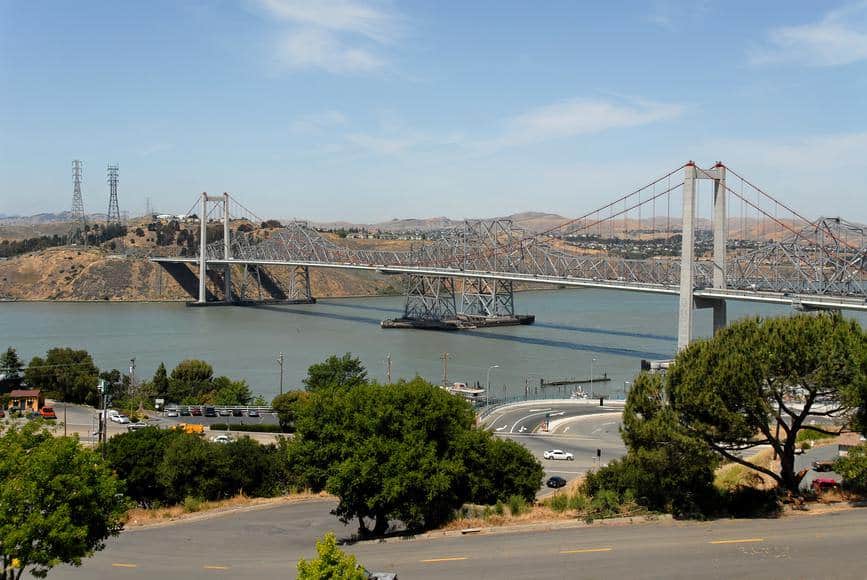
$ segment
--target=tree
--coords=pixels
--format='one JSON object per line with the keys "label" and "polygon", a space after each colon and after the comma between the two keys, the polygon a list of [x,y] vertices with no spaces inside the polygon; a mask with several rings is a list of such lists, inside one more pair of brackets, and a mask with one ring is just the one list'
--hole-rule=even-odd
{"label": "tree", "polygon": [[224,376],[216,377],[212,382],[212,391],[210,397],[211,402],[217,405],[223,406],[240,405],[247,405],[252,398],[252,394],[248,385],[245,380],[234,381]]}
{"label": "tree", "polygon": [[[839,314],[802,315],[783,318],[742,320],[721,331],[712,339],[695,342],[679,354],[667,377],[665,398],[673,412],[671,417],[686,434],[702,441],[711,449],[728,459],[773,478],[781,489],[797,495],[802,474],[794,473],[797,434],[804,429],[836,434],[841,430],[810,424],[814,418],[841,419],[864,404],[862,397],[867,388],[867,338],[857,322],[844,320]],[[780,459],[780,472],[749,463],[738,453],[760,445],[770,445]]]}
{"label": "tree", "polygon": [[213,372],[211,365],[204,361],[192,359],[181,361],[173,370],[169,380],[168,398],[172,401],[177,403],[190,402],[199,402],[203,395],[211,390],[212,386]]}
{"label": "tree", "polygon": [[157,473],[158,481],[166,490],[166,498],[173,502],[181,502],[187,497],[192,497],[210,500],[222,499],[233,495],[233,490],[225,482],[231,478],[228,457],[221,450],[222,445],[209,442],[195,435],[184,434],[171,439],[165,449]]}
{"label": "tree", "polygon": [[162,462],[164,451],[173,440],[184,435],[180,430],[147,428],[120,434],[110,438],[106,444],[106,460],[117,475],[125,482],[128,496],[142,506],[147,507],[158,501],[165,501],[168,495],[165,487],[158,477],[158,470]]}
{"label": "tree", "polygon": [[289,391],[275,397],[272,402],[271,407],[277,415],[282,432],[292,432],[295,426],[295,422],[299,413],[300,406],[306,403],[309,399],[309,392],[303,391]]}
{"label": "tree", "polygon": [[849,449],[846,456],[838,458],[834,464],[834,471],[843,477],[843,484],[849,489],[858,493],[867,493],[867,445],[863,444]]}
{"label": "tree", "polygon": [[95,406],[98,402],[98,395],[97,388],[99,371],[95,365],[91,356],[87,351],[68,348],[51,348],[45,358],[35,357],[31,360],[25,372],[25,382],[32,388],[36,388],[55,393],[58,398],[66,402],[87,404]]}
{"label": "tree", "polygon": [[164,398],[168,397],[169,391],[169,381],[165,364],[161,362],[154,375],[152,381],[152,385],[153,393],[156,398]]}
{"label": "tree", "polygon": [[348,389],[365,383],[367,376],[366,371],[360,360],[349,353],[345,353],[341,358],[334,355],[330,356],[324,362],[315,364],[309,367],[307,375],[303,381],[307,391],[315,391],[330,387]]}
{"label": "tree", "polygon": [[290,461],[300,469],[309,485],[315,489],[325,489],[341,499],[334,511],[344,522],[357,518],[362,535],[368,532],[366,519],[374,519],[373,534],[386,532],[390,518],[400,520],[410,528],[432,527],[441,523],[468,498],[467,470],[457,444],[474,425],[474,412],[468,403],[417,377],[411,382],[401,381],[392,385],[359,385],[349,390],[326,389],[312,393],[308,404],[302,405],[296,423],[296,435],[290,447]]}
{"label": "tree", "polygon": [[519,496],[530,502],[535,500],[536,493],[541,485],[544,473],[543,468],[528,449],[513,440],[495,438],[490,432],[480,429],[473,429],[466,432],[457,442],[457,454],[461,457],[466,469],[465,484],[467,488],[466,494],[468,501],[479,504],[493,504],[499,501],[507,502],[511,496]]}
{"label": "tree", "polygon": [[125,508],[121,484],[96,452],[82,447],[74,437],[54,437],[35,422],[22,427],[10,426],[0,436],[0,553],[2,566],[0,580],[19,579],[26,568],[32,576],[43,577],[58,563],[80,565],[83,559],[102,549],[107,538],[119,533]]}
{"label": "tree", "polygon": [[584,490],[588,495],[595,495],[604,490],[614,491],[621,499],[629,490],[639,504],[651,509],[683,514],[702,513],[713,507],[715,493],[713,487],[714,470],[719,464],[719,457],[702,440],[690,435],[677,421],[674,410],[665,403],[665,383],[660,375],[641,374],[635,380],[624,409],[621,435],[628,449],[626,456],[610,463],[596,472],[589,473],[585,479]]}
{"label": "tree", "polygon": [[323,538],[316,543],[317,557],[308,561],[303,559],[299,560],[297,565],[298,575],[298,580],[364,580],[368,577],[364,569],[357,564],[355,556],[345,553],[338,548],[334,532],[328,532]]}
{"label": "tree", "polygon": [[23,380],[23,365],[15,349],[10,346],[0,357],[0,394],[7,393],[12,390],[20,388]]}

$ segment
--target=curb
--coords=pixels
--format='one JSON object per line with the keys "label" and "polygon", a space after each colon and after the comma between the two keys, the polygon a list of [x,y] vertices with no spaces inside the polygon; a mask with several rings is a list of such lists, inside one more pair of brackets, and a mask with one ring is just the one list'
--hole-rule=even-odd
{"label": "curb", "polygon": [[669,522],[673,521],[673,516],[669,514],[662,514],[658,515],[632,516],[602,519],[597,519],[589,523],[579,519],[485,527],[481,528],[470,528],[459,530],[433,531],[411,536],[399,536],[378,539],[358,541],[354,544],[369,544],[398,543],[419,540],[430,540],[465,536],[490,535],[525,532],[530,531],[543,532],[567,529],[582,529],[587,528]]}

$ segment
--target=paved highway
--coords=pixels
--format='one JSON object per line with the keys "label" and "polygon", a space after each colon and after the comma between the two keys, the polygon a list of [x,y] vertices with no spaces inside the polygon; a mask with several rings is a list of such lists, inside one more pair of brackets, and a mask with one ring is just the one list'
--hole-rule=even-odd
{"label": "paved highway", "polygon": [[[483,424],[499,436],[511,438],[526,446],[539,460],[545,469],[546,477],[557,475],[570,480],[599,465],[596,456],[597,448],[602,451],[601,463],[606,463],[612,459],[624,455],[626,451],[619,434],[620,417],[623,406],[599,406],[597,402],[581,400],[553,400],[528,403],[507,407],[492,413],[484,419]],[[543,452],[551,449],[560,449],[573,453],[575,459],[571,461],[544,460]],[[537,429],[549,420],[550,433],[543,433]]]}
{"label": "paved highway", "polygon": [[[550,531],[517,532],[416,539],[354,544],[347,547],[368,569],[395,571],[404,579],[475,578],[505,579],[510,578],[712,578],[752,577],[759,578],[864,578],[864,547],[867,543],[867,514],[862,509],[827,515],[788,517],[775,520],[727,520],[711,522],[657,522],[633,525],[596,526]],[[80,568],[61,567],[51,574],[52,579],[179,578],[196,580],[222,577],[268,579],[293,578],[297,558],[312,556],[315,538],[333,528],[343,538],[355,530],[344,526],[328,513],[334,503],[329,501],[314,501],[243,512],[196,521],[125,532]]]}

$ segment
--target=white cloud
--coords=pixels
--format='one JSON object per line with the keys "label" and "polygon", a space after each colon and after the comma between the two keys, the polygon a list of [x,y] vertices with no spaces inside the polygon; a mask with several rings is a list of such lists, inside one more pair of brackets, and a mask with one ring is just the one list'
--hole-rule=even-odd
{"label": "white cloud", "polygon": [[332,73],[366,73],[380,68],[385,64],[383,59],[367,49],[342,42],[338,36],[328,31],[314,28],[304,28],[285,33],[278,47],[277,60],[289,69],[322,69]]}
{"label": "white cloud", "polygon": [[610,129],[635,127],[676,118],[684,111],[682,105],[637,101],[623,103],[595,100],[571,100],[534,109],[508,120],[504,132],[500,137],[482,143],[482,149],[492,149],[531,144],[544,141],[600,133]]}
{"label": "white cloud", "polygon": [[298,117],[291,124],[290,129],[293,133],[308,134],[318,133],[331,128],[344,125],[348,122],[345,115],[339,111],[335,110],[328,110]]}
{"label": "white cloud", "polygon": [[277,61],[284,67],[290,69],[319,69],[338,74],[368,73],[383,68],[387,63],[387,59],[382,53],[384,47],[394,42],[402,33],[402,20],[393,13],[360,0],[256,0],[256,3],[267,16],[281,24],[280,36],[275,48]]}
{"label": "white cloud", "polygon": [[750,54],[750,63],[757,65],[788,63],[812,66],[839,66],[867,60],[867,1],[862,0],[827,13],[819,22],[804,25],[781,27],[770,31],[767,44]]}

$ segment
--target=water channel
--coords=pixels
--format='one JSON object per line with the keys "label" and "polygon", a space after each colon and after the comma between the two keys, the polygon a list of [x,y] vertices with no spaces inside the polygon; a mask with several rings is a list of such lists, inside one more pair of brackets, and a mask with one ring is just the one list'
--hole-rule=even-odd
{"label": "water channel", "polygon": [[[527,384],[531,393],[559,393],[557,386],[539,389],[539,379],[585,378],[606,373],[612,381],[593,385],[595,393],[620,395],[638,371],[641,359],[671,359],[676,347],[676,297],[588,289],[524,292],[516,295],[516,310],[537,315],[533,326],[506,327],[456,332],[380,329],[379,321],[400,314],[404,300],[399,297],[324,299],[313,305],[190,308],[178,303],[0,303],[0,348],[13,345],[26,361],[56,345],[88,349],[99,368],[127,370],[131,356],[136,358],[137,377],[150,377],[161,360],[170,369],[183,358],[200,358],[213,364],[216,373],[247,380],[253,390],[270,400],[278,391],[277,353],[284,352],[284,382],[286,389],[299,388],[308,366],[332,354],[352,353],[362,359],[370,377],[385,382],[387,354],[392,358],[392,378],[420,376],[439,384],[443,378],[442,354],[448,352],[448,380],[485,384],[488,367],[498,365],[491,373],[491,397],[520,396]],[[789,314],[791,308],[729,301],[729,319],[758,314],[767,316]],[[710,310],[696,312],[695,334],[707,337],[711,328]],[[852,315],[866,325],[867,315]]]}

